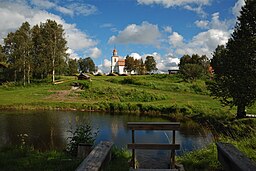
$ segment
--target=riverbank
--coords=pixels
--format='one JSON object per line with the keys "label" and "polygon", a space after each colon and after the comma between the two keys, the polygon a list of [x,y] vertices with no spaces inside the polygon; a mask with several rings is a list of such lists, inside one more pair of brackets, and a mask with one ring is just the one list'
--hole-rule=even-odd
{"label": "riverbank", "polygon": [[[56,85],[48,83],[33,84],[25,87],[6,84],[0,87],[0,109],[33,110],[70,110],[93,111],[108,111],[113,113],[127,112],[132,114],[137,113],[144,115],[153,115],[181,120],[191,119],[208,127],[213,131],[216,141],[230,142],[235,145],[249,157],[254,160],[256,160],[254,152],[256,147],[256,123],[255,119],[248,119],[234,120],[235,114],[235,108],[223,107],[218,101],[211,98],[206,88],[205,82],[201,80],[191,83],[184,82],[178,77],[174,75],[150,75],[146,76],[111,77],[105,76],[92,76],[92,81],[79,81],[72,77],[64,77],[64,82]],[[215,145],[213,144],[206,148],[198,151],[196,151],[179,158],[179,161],[185,165],[185,168],[189,166],[188,170],[209,170],[207,169],[217,170],[220,166],[217,160]],[[256,113],[255,105],[246,110],[250,113]],[[82,86],[77,89],[73,89],[72,86],[74,82]]]}

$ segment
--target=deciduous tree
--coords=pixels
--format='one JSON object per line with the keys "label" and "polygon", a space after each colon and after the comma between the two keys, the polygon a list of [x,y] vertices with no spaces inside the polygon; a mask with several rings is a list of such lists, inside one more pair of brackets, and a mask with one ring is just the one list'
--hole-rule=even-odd
{"label": "deciduous tree", "polygon": [[96,70],[95,64],[91,57],[86,57],[88,58],[82,59],[80,58],[78,62],[80,71],[87,73],[91,72],[95,72]]}
{"label": "deciduous tree", "polygon": [[146,71],[150,73],[158,70],[156,67],[156,62],[153,56],[147,56],[145,61],[145,65]]}
{"label": "deciduous tree", "polygon": [[127,55],[125,61],[125,65],[124,69],[128,72],[130,73],[135,70],[135,66],[134,59],[133,57]]}

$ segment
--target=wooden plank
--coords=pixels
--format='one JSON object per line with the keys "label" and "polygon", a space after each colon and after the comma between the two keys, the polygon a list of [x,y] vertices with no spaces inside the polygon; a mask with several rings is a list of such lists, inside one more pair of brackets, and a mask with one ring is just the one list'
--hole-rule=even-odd
{"label": "wooden plank", "polygon": [[128,122],[127,125],[128,129],[137,130],[179,130],[180,126],[180,122]]}
{"label": "wooden plank", "polygon": [[256,171],[256,163],[252,160],[247,157],[234,146],[231,144],[227,143],[217,142],[216,145],[217,145],[218,159],[226,171]]}
{"label": "wooden plank", "polygon": [[131,167],[129,171],[180,171],[177,169],[133,169]]}
{"label": "wooden plank", "polygon": [[158,150],[156,149],[163,150],[176,150],[180,149],[180,144],[142,144],[136,143],[138,144],[128,144],[127,147],[129,149],[153,149]]}
{"label": "wooden plank", "polygon": [[[132,149],[132,167],[135,168],[136,167],[135,158],[135,149]],[[135,142],[135,132],[136,131],[132,130],[132,144],[136,143]]]}
{"label": "wooden plank", "polygon": [[96,171],[103,170],[105,165],[110,161],[111,157],[111,148],[113,145],[113,143],[111,142],[100,142],[91,152],[78,167],[76,170],[77,171]]}

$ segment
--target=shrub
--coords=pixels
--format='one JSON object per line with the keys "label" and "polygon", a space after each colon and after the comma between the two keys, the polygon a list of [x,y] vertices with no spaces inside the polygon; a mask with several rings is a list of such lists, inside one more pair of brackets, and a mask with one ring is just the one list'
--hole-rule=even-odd
{"label": "shrub", "polygon": [[98,130],[94,132],[93,132],[92,128],[90,124],[79,124],[73,132],[72,127],[71,128],[71,129],[67,131],[69,132],[73,135],[72,136],[67,138],[70,139],[70,140],[67,146],[67,150],[70,154],[75,156],[77,155],[77,151],[79,143],[94,144],[97,136],[98,134]]}

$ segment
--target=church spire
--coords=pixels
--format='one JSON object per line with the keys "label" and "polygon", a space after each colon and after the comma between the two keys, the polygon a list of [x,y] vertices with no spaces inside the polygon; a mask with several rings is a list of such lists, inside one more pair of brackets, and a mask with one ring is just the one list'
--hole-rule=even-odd
{"label": "church spire", "polygon": [[113,56],[117,56],[117,51],[115,47],[113,51]]}

